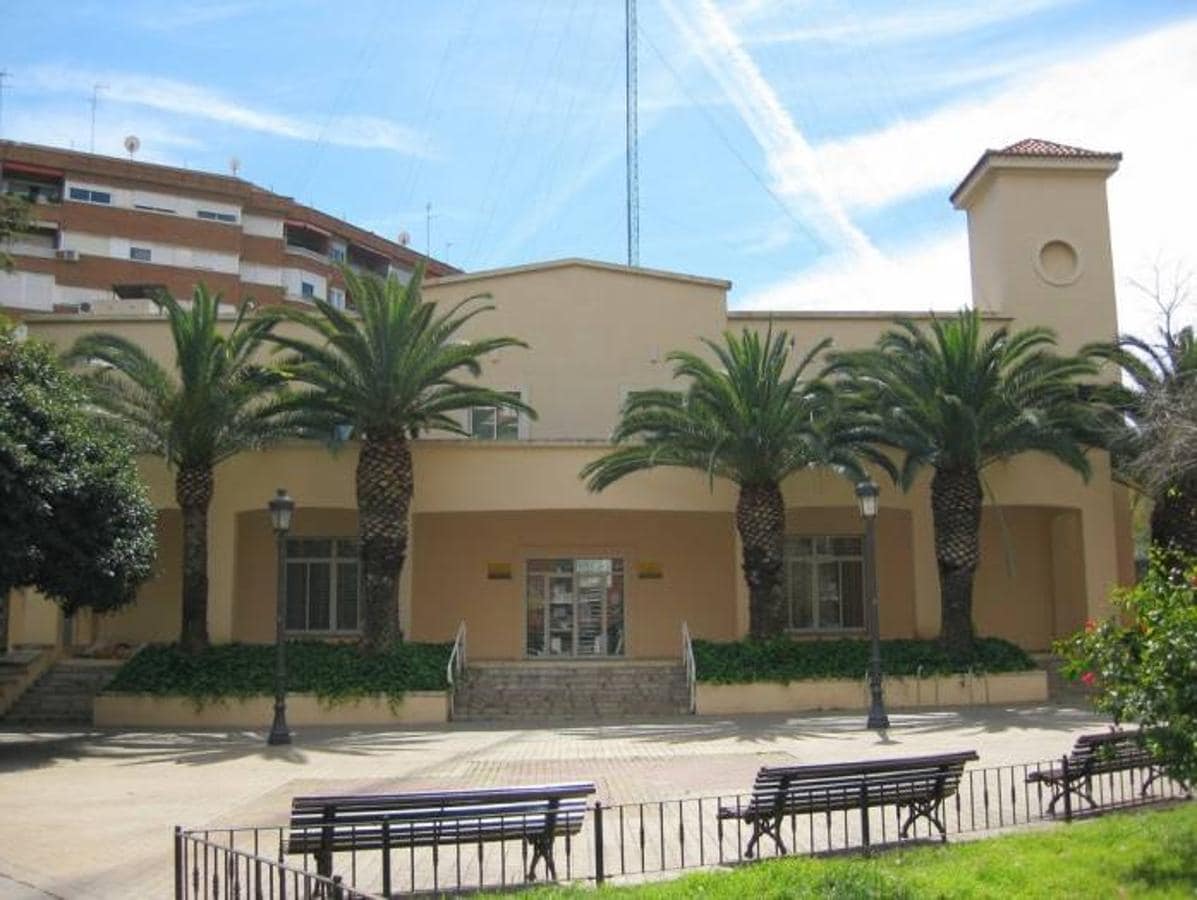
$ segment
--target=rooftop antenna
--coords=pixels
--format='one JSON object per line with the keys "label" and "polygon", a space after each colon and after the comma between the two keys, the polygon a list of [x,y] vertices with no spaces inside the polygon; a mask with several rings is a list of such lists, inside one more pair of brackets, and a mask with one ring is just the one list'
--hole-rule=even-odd
{"label": "rooftop antenna", "polygon": [[241,166],[241,160],[235,155],[229,158],[228,166],[232,177],[237,177]]}
{"label": "rooftop antenna", "polygon": [[410,246],[411,238],[411,234],[407,230],[403,230],[398,233],[397,238],[398,244],[404,247]]}
{"label": "rooftop antenna", "polygon": [[431,202],[426,202],[426,257],[431,258],[431,232],[432,210],[432,206]]}
{"label": "rooftop antenna", "polygon": [[627,235],[628,266],[639,266],[639,219],[638,130],[637,47],[637,16],[636,0],[626,0],[625,26],[626,36],[626,77],[625,100],[626,105]]}
{"label": "rooftop antenna", "polygon": [[140,148],[140,141],[138,137],[134,135],[129,135],[124,140],[124,146],[128,154],[131,161],[132,161],[135,154]]}
{"label": "rooftop antenna", "polygon": [[108,85],[96,82],[93,86],[92,96],[90,101],[91,109],[90,148],[90,152],[94,154],[95,150],[95,138],[96,114],[98,103],[99,91],[108,89]]}
{"label": "rooftop antenna", "polygon": [[3,104],[4,82],[5,79],[11,77],[11,73],[5,70],[0,70],[0,137],[3,133]]}

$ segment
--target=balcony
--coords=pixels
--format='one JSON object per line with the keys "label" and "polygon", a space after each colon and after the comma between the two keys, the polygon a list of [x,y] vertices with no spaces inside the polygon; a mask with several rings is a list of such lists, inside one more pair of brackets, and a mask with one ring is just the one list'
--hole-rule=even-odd
{"label": "balcony", "polygon": [[58,204],[62,202],[64,190],[64,173],[57,169],[9,160],[3,163],[0,172],[0,192],[21,197],[32,205]]}

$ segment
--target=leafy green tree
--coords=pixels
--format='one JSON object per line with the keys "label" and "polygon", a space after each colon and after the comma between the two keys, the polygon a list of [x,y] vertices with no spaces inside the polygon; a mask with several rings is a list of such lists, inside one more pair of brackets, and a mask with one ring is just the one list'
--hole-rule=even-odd
{"label": "leafy green tree", "polygon": [[16,235],[28,230],[30,224],[28,203],[21,198],[10,194],[0,194],[0,271],[11,271],[13,264],[11,257],[4,251],[3,244]]}
{"label": "leafy green tree", "polygon": [[1087,479],[1091,470],[1085,450],[1095,439],[1095,416],[1079,385],[1096,372],[1096,365],[1087,358],[1055,355],[1055,335],[1043,327],[1011,332],[1003,326],[986,334],[979,312],[965,310],[950,318],[933,320],[927,329],[907,319],[882,335],[873,349],[837,354],[833,367],[844,374],[865,407],[872,410],[866,430],[877,445],[895,450],[902,456],[896,483],[908,491],[924,468],[932,468],[931,500],[942,609],[941,639],[952,652],[966,657],[973,643],[972,603],[974,578],[979,561],[984,468],[1033,450],[1052,456]]}
{"label": "leafy green tree", "polygon": [[285,352],[281,362],[296,390],[289,404],[309,433],[328,437],[347,429],[361,443],[356,470],[356,492],[359,517],[359,545],[364,601],[363,643],[374,651],[399,639],[398,586],[409,540],[409,515],[415,484],[410,440],[432,430],[466,434],[453,414],[477,406],[506,407],[534,417],[534,410],[512,396],[460,380],[481,375],[483,357],[502,349],[526,344],[510,336],[460,340],[459,333],[473,318],[494,307],[478,304],[482,296],[469,297],[443,311],[422,297],[423,266],[406,283],[343,271],[356,314],[340,310],[322,300],[315,301],[316,309],[278,308],[273,316],[299,324],[310,336],[287,336],[275,331],[269,339]]}
{"label": "leafy green tree", "polygon": [[78,380],[65,371],[47,346],[33,341],[20,342],[7,324],[0,320],[0,649],[5,643],[8,597],[13,588],[32,587],[58,603],[69,616],[82,607],[105,613],[134,601],[138,586],[150,576],[155,555],[154,510],[141,483],[127,443],[86,411],[86,393]]}
{"label": "leafy green tree", "polygon": [[292,422],[275,393],[282,383],[281,375],[260,362],[260,353],[276,319],[250,316],[252,301],[243,301],[232,321],[220,322],[220,296],[197,286],[188,307],[165,293],[154,301],[167,318],[175,357],[165,366],[127,337],[99,332],[81,337],[66,357],[69,361],[87,366],[87,383],[95,405],[124,428],[139,452],[162,456],[175,471],[175,495],[182,514],[183,548],[181,645],[189,652],[198,652],[208,645],[208,512],[214,489],[214,469],[223,461],[244,450],[257,449],[292,433]]}
{"label": "leafy green tree", "polygon": [[1065,660],[1064,673],[1096,690],[1095,704],[1120,723],[1131,722],[1142,725],[1149,743],[1171,776],[1192,788],[1197,782],[1197,558],[1155,547],[1146,576],[1134,587],[1116,590],[1113,600],[1118,614],[1102,622],[1090,622],[1085,630],[1057,644],[1056,650]]}
{"label": "leafy green tree", "polygon": [[755,331],[725,332],[722,343],[705,340],[716,361],[714,365],[696,354],[677,350],[667,357],[674,365],[674,378],[688,380],[684,391],[652,390],[630,394],[614,434],[616,449],[583,467],[582,476],[596,492],[633,473],[664,466],[693,469],[738,485],[735,521],[742,543],[742,568],[750,591],[750,635],[758,640],[780,633],[786,626],[783,582],[785,507],[780,484],[793,473],[816,467],[832,467],[857,478],[862,477],[861,459],[867,459],[889,469],[889,460],[857,441],[848,416],[829,385],[819,378],[803,378],[805,371],[831,341],[822,341],[791,368],[788,334],[770,331],[763,337]]}
{"label": "leafy green tree", "polygon": [[1121,478],[1143,491],[1152,500],[1151,533],[1153,542],[1197,555],[1197,401],[1197,343],[1192,326],[1175,331],[1166,323],[1156,344],[1131,335],[1121,335],[1116,342],[1091,346],[1087,351],[1118,366],[1129,382],[1110,385],[1101,390],[1117,414],[1109,418],[1108,439],[1116,471]]}

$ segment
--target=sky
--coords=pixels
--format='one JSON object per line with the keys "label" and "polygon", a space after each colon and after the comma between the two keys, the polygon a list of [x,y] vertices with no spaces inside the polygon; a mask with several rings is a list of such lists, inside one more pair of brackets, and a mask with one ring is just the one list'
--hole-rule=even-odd
{"label": "sky", "polygon": [[[640,264],[732,280],[731,306],[752,309],[954,309],[970,301],[965,217],[947,197],[983,150],[1032,136],[1125,155],[1108,188],[1122,328],[1147,335],[1155,325],[1154,303],[1132,282],[1172,286],[1179,273],[1197,268],[1197,176],[1197,1],[1017,0],[936,3],[852,0],[639,0]],[[121,156],[126,135],[140,137],[139,159],[223,173],[236,158],[240,176],[392,238],[406,231],[414,248],[471,271],[572,256],[626,262],[624,3],[619,0],[222,0],[183,3],[161,0],[5,0],[2,113],[0,137],[89,150],[93,89],[96,84],[95,152]]]}

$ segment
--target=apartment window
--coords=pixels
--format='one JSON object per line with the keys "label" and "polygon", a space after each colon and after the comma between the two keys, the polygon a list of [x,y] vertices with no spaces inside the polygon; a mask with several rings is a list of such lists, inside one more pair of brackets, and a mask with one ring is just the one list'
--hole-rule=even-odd
{"label": "apartment window", "polygon": [[100,191],[77,187],[71,187],[69,191],[69,199],[99,204],[111,204],[111,196],[110,192]]}
{"label": "apartment window", "polygon": [[803,536],[787,538],[785,549],[785,577],[791,629],[811,631],[864,629],[863,578],[863,539],[859,536]]}
{"label": "apartment window", "polygon": [[131,259],[137,261],[143,261],[147,262],[151,261],[152,254],[150,248],[136,247],[131,247],[129,254]]}
{"label": "apartment window", "polygon": [[168,208],[144,204],[138,204],[134,203],[134,208],[138,210],[154,212],[164,214],[175,214],[175,210]]}
{"label": "apartment window", "polygon": [[[516,410],[495,406],[476,406],[471,409],[469,428],[472,437],[483,440],[517,440],[519,436],[519,414]],[[518,400],[522,398],[520,391],[507,391],[503,393]]]}
{"label": "apartment window", "polygon": [[329,287],[328,292],[328,298],[329,302],[334,308],[341,309],[345,309],[345,292],[341,289],[333,287]]}
{"label": "apartment window", "polygon": [[344,263],[346,260],[346,251],[344,247],[332,246],[329,251],[329,257],[332,262],[339,263]]}
{"label": "apartment window", "polygon": [[315,295],[315,287],[312,283],[304,281],[305,282],[301,282],[301,296],[306,299],[313,299]]}
{"label": "apartment window", "polygon": [[360,579],[356,540],[344,538],[303,538],[286,540],[286,602],[285,625],[288,632],[353,633],[360,630],[359,611]]}
{"label": "apartment window", "polygon": [[197,212],[197,217],[201,219],[226,223],[236,223],[237,219],[236,214],[225,213],[200,209]]}

